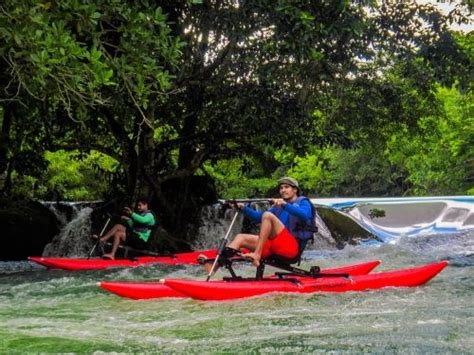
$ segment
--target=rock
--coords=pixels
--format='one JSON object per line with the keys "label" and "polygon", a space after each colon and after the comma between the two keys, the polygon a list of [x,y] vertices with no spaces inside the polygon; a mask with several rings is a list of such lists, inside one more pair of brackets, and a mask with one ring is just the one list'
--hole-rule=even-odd
{"label": "rock", "polygon": [[362,227],[348,216],[341,212],[335,209],[319,205],[316,208],[318,213],[330,231],[332,236],[336,242],[338,248],[342,248],[347,244],[358,244],[361,240],[378,239],[377,237]]}
{"label": "rock", "polygon": [[59,223],[57,219],[49,209],[38,202],[27,200],[15,201],[0,201],[0,215],[1,237],[0,260],[25,260],[29,256],[37,256],[41,255],[46,244],[50,242],[59,232]]}

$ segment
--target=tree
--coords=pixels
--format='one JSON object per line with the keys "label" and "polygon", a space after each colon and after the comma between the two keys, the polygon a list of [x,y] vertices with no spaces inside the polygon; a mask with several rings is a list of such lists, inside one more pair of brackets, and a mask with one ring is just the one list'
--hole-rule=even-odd
{"label": "tree", "polygon": [[0,57],[3,69],[0,74],[4,95],[4,111],[2,129],[5,139],[1,159],[0,174],[13,169],[23,152],[36,152],[39,156],[32,160],[39,163],[41,154],[47,149],[77,149],[88,151],[94,148],[120,160],[123,164],[130,165],[131,176],[127,185],[133,193],[134,186],[133,165],[130,161],[136,160],[135,142],[140,136],[139,131],[148,124],[145,113],[148,102],[164,100],[171,77],[168,68],[176,65],[182,44],[178,39],[171,36],[165,15],[160,8],[147,1],[131,4],[121,0],[110,4],[83,4],[77,1],[42,2],[38,1],[5,1],[0,9]]}
{"label": "tree", "polygon": [[[204,201],[200,193],[206,180],[192,178],[204,172],[203,165],[239,155],[270,156],[267,152],[284,143],[300,153],[310,144],[336,143],[350,146],[364,135],[364,129],[370,127],[375,131],[395,120],[413,124],[413,114],[393,117],[408,94],[403,87],[381,78],[379,74],[403,60],[407,63],[405,72],[410,88],[416,86],[422,99],[430,99],[432,84],[437,80],[453,82],[458,74],[456,63],[464,63],[465,58],[448,29],[449,20],[462,19],[455,11],[445,18],[433,6],[403,1],[288,1],[149,1],[84,4],[77,1],[33,2],[6,0],[0,10],[0,54],[3,67],[0,77],[5,85],[3,131],[11,138],[22,120],[40,139],[27,140],[35,152],[62,148],[100,151],[115,158],[124,166],[126,191],[133,196],[144,192],[153,195],[170,224],[168,228],[186,228],[181,221],[189,219],[195,205]],[[1,167],[0,174],[12,167],[17,155],[14,149],[22,150],[26,142],[22,139],[16,149],[8,142],[6,165]],[[450,71],[441,70],[446,62],[450,64]]]}

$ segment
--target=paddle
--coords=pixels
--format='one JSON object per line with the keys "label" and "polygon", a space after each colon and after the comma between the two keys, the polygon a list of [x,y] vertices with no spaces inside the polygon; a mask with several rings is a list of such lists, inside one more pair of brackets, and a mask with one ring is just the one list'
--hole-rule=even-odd
{"label": "paddle", "polygon": [[109,216],[97,239],[97,242],[96,242],[91,250],[88,255],[87,259],[88,261],[99,244],[100,242],[100,236],[101,238],[108,225],[111,219],[111,216]]}
{"label": "paddle", "polygon": [[253,198],[249,199],[231,199],[225,200],[221,199],[217,201],[222,204],[229,204],[234,205],[237,203],[252,203],[267,202],[269,203],[273,200],[270,198]]}
{"label": "paddle", "polygon": [[208,274],[206,281],[209,281],[211,276],[212,276],[215,271],[217,265],[220,258],[224,252],[225,248],[226,247],[228,238],[239,213],[239,212],[238,208],[234,216],[227,232],[224,238],[224,239],[221,240],[216,257],[215,258],[211,269]]}

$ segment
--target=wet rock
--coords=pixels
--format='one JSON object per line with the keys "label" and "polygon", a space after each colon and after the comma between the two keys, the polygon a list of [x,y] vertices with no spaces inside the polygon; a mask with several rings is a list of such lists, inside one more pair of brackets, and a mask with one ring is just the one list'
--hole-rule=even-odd
{"label": "wet rock", "polygon": [[377,237],[362,227],[355,221],[343,213],[335,209],[324,206],[317,206],[316,208],[318,213],[330,231],[332,236],[334,239],[338,248],[342,248],[347,244],[358,244],[361,240],[378,239]]}
{"label": "wet rock", "polygon": [[4,201],[0,202],[0,215],[1,237],[0,260],[23,260],[30,256],[36,256],[41,255],[46,244],[50,242],[59,232],[59,223],[57,219],[49,209],[38,202],[27,200],[21,201]]}
{"label": "wet rock", "polygon": [[205,176],[192,176],[194,177],[172,179],[165,182],[162,186],[163,195],[169,204],[155,210],[157,217],[159,226],[164,228],[169,233],[165,234],[156,234],[157,240],[158,248],[173,251],[186,251],[191,250],[191,244],[195,241],[199,231],[200,221],[202,206],[208,205],[217,201],[217,196],[215,192],[215,187],[211,179]]}

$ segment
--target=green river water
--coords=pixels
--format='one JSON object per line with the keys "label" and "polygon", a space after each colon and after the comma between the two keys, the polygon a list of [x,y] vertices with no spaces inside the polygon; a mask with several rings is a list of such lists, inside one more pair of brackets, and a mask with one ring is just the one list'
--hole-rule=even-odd
{"label": "green river water", "polygon": [[[199,268],[191,266],[156,266],[101,271],[71,272],[44,269],[25,262],[0,262],[0,352],[6,354],[30,352],[109,353],[312,353],[324,352],[345,353],[474,353],[474,234],[403,238],[392,245],[347,247],[339,251],[309,251],[302,266],[316,265],[331,267],[377,259],[384,261],[376,270],[404,268],[447,259],[451,265],[425,286],[408,289],[386,289],[372,292],[299,295],[277,294],[228,302],[208,302],[178,299],[135,301],[121,298],[103,291],[96,285],[99,280],[155,280],[166,277],[206,278]],[[238,270],[250,275],[252,268],[244,265]]]}

